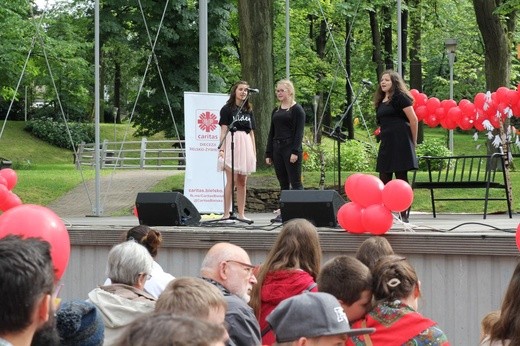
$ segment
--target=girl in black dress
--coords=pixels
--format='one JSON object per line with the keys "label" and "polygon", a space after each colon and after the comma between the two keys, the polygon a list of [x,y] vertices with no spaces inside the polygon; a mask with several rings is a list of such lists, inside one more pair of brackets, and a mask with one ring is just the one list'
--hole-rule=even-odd
{"label": "girl in black dress", "polygon": [[[374,105],[376,109],[377,123],[380,127],[380,145],[377,160],[376,171],[379,172],[379,177],[385,184],[391,180],[394,174],[396,179],[401,179],[408,182],[408,171],[418,169],[418,164],[415,149],[417,143],[418,121],[417,117],[412,106],[414,101],[401,76],[393,70],[387,70],[382,73],[379,85],[374,97]],[[401,212],[401,217],[404,222],[408,222],[408,211]]]}

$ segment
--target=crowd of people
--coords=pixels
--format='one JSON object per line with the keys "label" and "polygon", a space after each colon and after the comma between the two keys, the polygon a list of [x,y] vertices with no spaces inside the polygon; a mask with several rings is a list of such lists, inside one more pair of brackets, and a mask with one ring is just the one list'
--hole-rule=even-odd
{"label": "crowd of people", "polygon": [[[413,266],[405,257],[395,254],[389,242],[382,236],[369,237],[359,246],[356,256],[338,255],[321,264],[322,253],[316,228],[306,219],[294,219],[284,224],[264,262],[259,265],[252,264],[247,251],[236,245],[224,242],[214,244],[203,259],[198,277],[174,277],[157,291],[157,284],[147,285],[159,266],[154,260],[162,239],[160,232],[145,226],[138,226],[125,233],[123,241],[112,247],[108,254],[106,273],[108,280],[81,299],[60,302],[55,292],[56,278],[52,262],[49,243],[40,239],[9,236],[0,239],[0,294],[5,297],[0,304],[0,346],[38,345],[42,346],[65,345],[87,346],[96,345],[200,345],[204,346],[245,345],[449,345],[448,337],[437,323],[419,312],[419,299],[421,295],[421,283]],[[514,271],[500,310],[492,311],[482,319],[481,346],[514,345],[519,343],[518,319],[520,306],[517,297],[520,292],[520,262]],[[154,246],[146,246],[151,238]]]}

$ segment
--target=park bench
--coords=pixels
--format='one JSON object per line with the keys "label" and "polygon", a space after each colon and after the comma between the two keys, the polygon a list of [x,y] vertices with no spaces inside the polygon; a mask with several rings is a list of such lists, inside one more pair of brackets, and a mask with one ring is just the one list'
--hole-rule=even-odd
{"label": "park bench", "polygon": [[[430,194],[433,214],[434,219],[436,215],[435,201],[484,201],[484,213],[483,218],[486,219],[489,201],[506,201],[509,217],[512,218],[512,214],[509,187],[506,179],[504,154],[499,153],[495,153],[490,155],[444,156],[443,157],[425,156],[419,157],[420,166],[426,165],[427,174],[422,174],[417,171],[414,172],[412,184],[412,189],[426,189],[430,190]],[[434,192],[440,189],[460,190],[465,189],[479,189],[483,190],[483,196],[474,197],[469,194],[463,195],[463,192],[456,197],[437,197]],[[499,197],[490,197],[490,189],[496,189],[503,190]]]}

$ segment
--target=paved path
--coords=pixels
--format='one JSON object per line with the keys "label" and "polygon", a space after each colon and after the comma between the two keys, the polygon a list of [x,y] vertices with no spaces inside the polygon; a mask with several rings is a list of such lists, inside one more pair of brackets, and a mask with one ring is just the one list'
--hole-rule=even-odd
{"label": "paved path", "polygon": [[[100,178],[100,191],[101,189],[100,202],[103,216],[122,215],[131,215],[131,214],[136,197],[139,192],[146,192],[160,181],[172,175],[181,173],[181,171],[165,170],[119,170]],[[94,215],[95,201],[95,182],[94,179],[81,184],[57,200],[47,206],[62,218],[71,217],[81,217]],[[126,209],[128,213],[123,212]]]}

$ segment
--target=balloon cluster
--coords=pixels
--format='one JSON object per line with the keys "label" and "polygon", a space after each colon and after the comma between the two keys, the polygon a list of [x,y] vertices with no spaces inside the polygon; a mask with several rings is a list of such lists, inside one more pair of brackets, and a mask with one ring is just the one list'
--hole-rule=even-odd
{"label": "balloon cluster", "polygon": [[6,211],[22,204],[22,202],[16,194],[12,192],[17,183],[17,173],[12,169],[10,168],[0,169],[0,211]]}
{"label": "balloon cluster", "polygon": [[351,233],[359,234],[367,232],[376,235],[380,235],[386,233],[391,227],[393,223],[393,217],[392,212],[400,212],[408,209],[411,205],[413,201],[413,190],[406,181],[397,179],[392,180],[385,185],[380,179],[372,175],[356,173],[347,178],[345,182],[345,193],[351,202],[346,203],[338,210],[337,217],[338,222],[342,228]]}
{"label": "balloon cluster", "polygon": [[55,277],[56,281],[60,280],[68,264],[70,253],[70,241],[67,229],[60,217],[51,210],[42,206],[29,204],[23,204],[18,196],[11,191],[15,186],[17,182],[17,175],[15,171],[9,168],[0,170],[0,210],[4,212],[0,216],[0,238],[10,235],[18,235],[24,238],[35,237],[40,238],[48,242],[51,246],[51,255],[55,271]]}
{"label": "balloon cluster", "polygon": [[504,120],[513,116],[520,117],[520,94],[518,90],[514,90],[503,87],[499,87],[495,92],[477,93],[474,98],[473,102],[467,99],[463,99],[458,102],[450,99],[442,101],[435,97],[429,98],[424,94],[414,89],[410,91],[415,101],[413,106],[417,117],[430,127],[434,127],[441,126],[446,129],[452,130],[458,127],[463,130],[469,130],[473,128],[480,132],[485,130],[489,131],[499,128]]}

